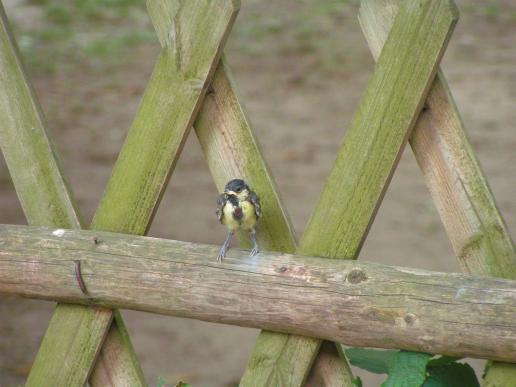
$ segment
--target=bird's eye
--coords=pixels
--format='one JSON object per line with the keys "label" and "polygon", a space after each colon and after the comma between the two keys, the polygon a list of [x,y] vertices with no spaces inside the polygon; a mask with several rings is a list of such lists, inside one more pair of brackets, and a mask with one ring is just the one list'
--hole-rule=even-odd
{"label": "bird's eye", "polygon": [[243,190],[241,188],[237,188],[236,191],[238,193],[239,193]]}

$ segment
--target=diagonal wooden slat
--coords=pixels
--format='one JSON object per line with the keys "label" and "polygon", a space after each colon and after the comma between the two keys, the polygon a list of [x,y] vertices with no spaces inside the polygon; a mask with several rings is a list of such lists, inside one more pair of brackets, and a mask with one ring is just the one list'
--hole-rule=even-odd
{"label": "diagonal wooden slat", "polygon": [[340,344],[327,341],[323,341],[318,354],[314,362],[306,381],[305,386],[312,387],[326,386],[327,387],[350,387],[354,385],[352,372],[343,352]]}
{"label": "diagonal wooden slat", "polygon": [[[140,115],[145,113],[149,124],[161,123],[162,132],[153,134],[163,137],[156,142],[163,146],[163,141],[168,135],[164,120],[170,116],[161,117],[163,110],[172,107],[188,110],[190,103],[197,105],[205,92],[204,84],[198,82],[204,78],[206,85],[220,54],[220,48],[223,44],[229,28],[234,20],[237,9],[235,1],[226,1],[204,5],[211,12],[203,12],[199,18],[193,17],[194,9],[202,11],[203,2],[199,1],[185,5],[174,1],[182,7],[177,6],[177,19],[181,26],[181,36],[177,37],[180,47],[168,47],[157,66],[158,70],[154,72],[154,86],[148,88],[144,99],[153,103],[159,98],[159,104],[140,110]],[[82,386],[86,381],[100,346],[108,330],[112,315],[112,311],[103,311],[95,309],[95,314],[83,307],[68,307],[60,305],[53,316],[29,378],[28,385]],[[144,385],[144,380],[135,357],[126,331],[121,323],[120,315],[115,314],[119,327],[111,330],[106,343],[116,351],[116,356],[110,356],[113,352],[103,349],[100,359],[116,359],[115,363],[104,362],[103,372],[95,372],[93,382],[101,380],[100,385],[115,383],[134,385]],[[146,201],[148,213],[131,212],[131,216],[141,216],[142,225],[131,223],[136,229],[145,230],[148,226],[146,222],[150,222],[154,208],[158,204],[160,195],[154,193],[165,186],[168,178],[168,171],[162,168],[156,174],[148,173],[154,177],[153,183],[156,187],[153,192],[156,203],[152,207],[150,202]],[[166,75],[172,71],[177,70],[178,64],[192,78],[186,77],[182,83],[169,84],[175,81]],[[152,153],[157,158],[166,159],[175,150],[158,147],[159,152]],[[195,22],[199,24],[206,37],[192,39]],[[196,41],[203,45],[203,55],[188,56],[193,48],[200,49],[194,45]],[[178,53],[184,57],[174,63],[174,68],[163,65],[178,58]],[[184,104],[174,104],[175,93],[179,93],[179,100]],[[101,378],[104,374],[110,377],[109,383]],[[93,227],[102,227],[102,223],[98,221]],[[208,65],[203,67],[201,61],[209,61]],[[87,315],[82,315],[76,312],[85,310]],[[105,204],[102,211],[109,211]],[[125,184],[131,184],[131,180],[125,180]],[[190,106],[190,110],[194,113],[195,107]],[[152,116],[160,117],[153,122]],[[103,316],[104,320],[99,319],[99,313]],[[31,167],[20,169],[29,171]],[[156,178],[161,172],[162,178]],[[50,205],[58,207],[60,203]],[[7,106],[10,111],[13,107]]]}
{"label": "diagonal wooden slat", "polygon": [[[124,230],[132,233],[145,234],[154,214],[155,207],[169,180],[161,178],[173,170],[190,129],[194,121],[219,60],[221,51],[237,13],[237,0],[214,1],[204,0],[159,1],[163,6],[162,10],[173,22],[167,33],[166,42],[144,96],[137,116],[132,126],[113,170],[112,175],[93,221],[94,226],[101,225],[102,230]],[[144,227],[139,219],[146,219]],[[165,148],[169,152],[159,152]]]}
{"label": "diagonal wooden slat", "polygon": [[4,156],[28,223],[32,225],[50,225],[73,228],[81,228],[81,221],[73,198],[66,182],[62,177],[61,168],[55,154],[53,145],[46,132],[46,122],[32,87],[25,74],[14,38],[11,33],[3,6],[0,1],[0,140]]}
{"label": "diagonal wooden slat", "polygon": [[[162,3],[162,12],[173,21],[167,35],[165,44],[142,101],[137,115],[130,130],[92,224],[98,229],[138,234],[145,234],[150,225],[163,193],[206,92],[220,57],[222,48],[226,40],[239,8],[238,0],[226,0],[215,2],[207,0],[184,1],[170,0]],[[116,330],[111,329],[100,355],[100,361],[94,369],[90,382],[93,386],[132,385],[131,378],[127,379],[127,364],[132,364],[133,352],[125,350],[124,335],[116,334]],[[121,316],[117,314],[114,321],[122,321]]]}
{"label": "diagonal wooden slat", "polygon": [[[89,382],[90,386],[123,386],[127,385],[134,386],[146,386],[145,379],[134,350],[132,344],[129,334],[119,310],[112,310],[113,322],[110,327],[104,328],[104,332],[107,336],[103,343],[93,369]],[[100,335],[102,332],[99,328],[96,332]],[[96,342],[99,340],[95,337],[91,341]],[[94,362],[89,363],[90,369]]]}
{"label": "diagonal wooden slat", "polygon": [[[464,272],[476,275],[516,279],[516,252],[510,236],[470,143],[465,133],[464,127],[443,73],[439,70],[428,96],[427,109],[420,116],[410,140],[411,145],[429,188],[455,252]],[[400,0],[363,0],[359,13],[359,19],[373,56],[378,57],[390,29]],[[486,385],[506,385],[510,381],[516,380],[516,366],[507,364],[493,363],[488,369],[485,377]]]}
{"label": "diagonal wooden slat", "polygon": [[[29,224],[71,228],[81,228],[82,223],[71,192],[62,176],[62,172],[51,141],[46,131],[45,119],[34,92],[24,71],[15,41],[11,33],[3,7],[0,1],[0,117],[0,145],[25,215]],[[43,350],[39,352],[46,361],[46,367],[38,372],[36,364],[33,368],[42,378],[57,386],[82,385],[87,378],[89,366],[99,351],[101,343],[91,343],[87,334],[77,336],[77,333],[108,327],[112,318],[100,308],[86,308],[82,306],[60,305],[58,308],[65,317],[57,332],[50,337],[49,345],[61,349],[51,356]],[[72,341],[62,342],[60,337],[74,337]],[[94,321],[93,327],[88,321]]]}
{"label": "diagonal wooden slat", "polygon": [[[264,160],[258,143],[254,135],[247,117],[237,97],[230,69],[223,57],[213,78],[212,87],[194,124],[194,128],[217,188],[221,193],[226,182],[235,177],[240,177],[246,180],[260,196],[263,212],[268,215],[262,218],[259,223],[257,236],[261,246],[267,250],[287,252],[294,252],[296,247],[294,231],[289,218],[283,206],[272,177]],[[249,243],[247,234],[241,241]]]}
{"label": "diagonal wooden slat", "polygon": [[[304,255],[312,255],[353,259],[357,257],[397,163],[420,110],[458,16],[458,12],[452,1],[410,1],[401,6],[367,89],[349,129],[325,188],[301,241],[299,252]],[[274,346],[275,334],[260,336],[243,379],[250,385],[272,385],[276,382],[294,386],[302,386],[321,341],[309,338],[287,339],[280,352],[302,354],[302,360],[298,355],[293,362],[285,357],[277,368],[274,361],[266,362],[269,347]],[[303,362],[303,368],[296,367]]]}

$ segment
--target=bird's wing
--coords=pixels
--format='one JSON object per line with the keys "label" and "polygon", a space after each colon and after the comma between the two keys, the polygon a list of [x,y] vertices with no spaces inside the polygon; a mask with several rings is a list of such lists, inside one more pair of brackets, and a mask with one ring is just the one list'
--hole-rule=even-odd
{"label": "bird's wing", "polygon": [[255,210],[256,217],[259,218],[261,217],[262,213],[261,207],[260,200],[257,194],[253,191],[251,191],[249,195],[249,199],[253,205]]}
{"label": "bird's wing", "polygon": [[221,222],[222,224],[223,210],[225,205],[227,201],[227,198],[225,194],[220,194],[222,195],[219,195],[217,202],[216,214],[218,218],[219,222]]}

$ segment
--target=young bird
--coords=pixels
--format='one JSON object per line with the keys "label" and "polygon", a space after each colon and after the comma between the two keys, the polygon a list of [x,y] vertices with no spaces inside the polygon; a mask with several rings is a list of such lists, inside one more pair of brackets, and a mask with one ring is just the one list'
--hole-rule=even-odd
{"label": "young bird", "polygon": [[216,213],[220,222],[226,226],[228,230],[227,236],[220,250],[218,257],[219,264],[225,256],[235,231],[242,230],[249,232],[250,237],[253,243],[253,248],[250,254],[251,258],[259,252],[256,236],[255,226],[261,215],[261,207],[259,198],[242,179],[233,179],[226,184],[224,191],[218,198]]}

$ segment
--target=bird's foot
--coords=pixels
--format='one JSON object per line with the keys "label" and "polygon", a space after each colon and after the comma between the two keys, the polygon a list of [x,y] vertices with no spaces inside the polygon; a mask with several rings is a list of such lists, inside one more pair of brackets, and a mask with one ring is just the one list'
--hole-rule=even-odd
{"label": "bird's foot", "polygon": [[224,245],[220,250],[217,259],[218,263],[222,263],[223,259],[224,258],[227,251],[227,249]]}
{"label": "bird's foot", "polygon": [[232,237],[233,237],[233,231],[229,231],[223,244],[220,250],[218,255],[217,260],[220,263],[222,263],[223,257],[224,259],[227,251],[228,251]]}
{"label": "bird's foot", "polygon": [[260,251],[259,247],[257,246],[255,246],[251,251],[249,257],[253,257],[257,255]]}

